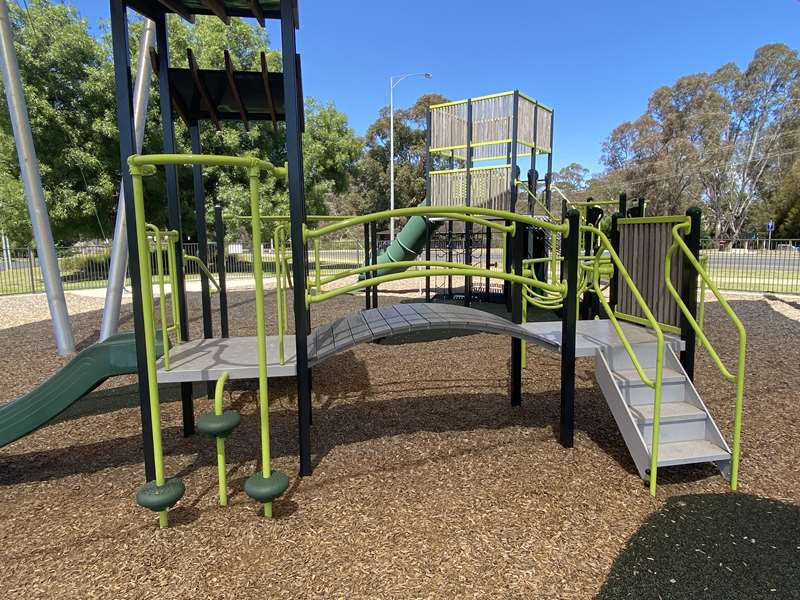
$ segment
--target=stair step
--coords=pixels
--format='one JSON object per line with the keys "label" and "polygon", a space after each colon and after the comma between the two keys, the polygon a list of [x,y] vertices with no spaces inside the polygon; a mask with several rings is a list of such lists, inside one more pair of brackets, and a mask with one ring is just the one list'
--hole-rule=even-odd
{"label": "stair step", "polygon": [[[675,422],[706,419],[707,415],[706,412],[694,405],[687,402],[666,402],[661,405],[660,423]],[[629,405],[632,414],[639,424],[647,425],[653,422],[654,404]]]}
{"label": "stair step", "polygon": [[658,466],[669,466],[685,464],[712,462],[730,460],[731,456],[729,452],[723,448],[707,440],[699,439],[697,440],[674,442],[660,444],[658,460]]}
{"label": "stair step", "polygon": [[[614,378],[625,384],[644,385],[636,369],[613,371]],[[686,381],[686,377],[683,373],[667,368],[663,368],[662,373],[662,379],[664,384],[671,383],[678,383]],[[651,380],[655,381],[655,368],[645,368],[644,372]]]}

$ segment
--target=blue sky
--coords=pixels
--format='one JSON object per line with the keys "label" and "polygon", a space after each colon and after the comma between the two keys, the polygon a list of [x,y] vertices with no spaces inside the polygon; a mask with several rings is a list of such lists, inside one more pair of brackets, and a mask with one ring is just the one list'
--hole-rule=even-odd
{"label": "blue sky", "polygon": [[[365,0],[300,0],[301,24],[297,42],[303,57],[304,93],[332,103],[348,115],[351,125],[360,135],[375,118],[380,107],[388,104],[388,76],[419,71],[432,71],[434,79],[408,79],[396,87],[396,105],[409,105],[422,93],[437,92],[454,99],[517,88],[555,108],[555,167],[577,162],[598,171],[602,141],[618,123],[640,116],[652,91],[687,74],[713,70],[729,61],[745,66],[758,46],[779,41],[800,48],[800,0],[677,0],[535,1],[407,0],[400,2]],[[108,16],[108,3],[95,0],[75,0],[78,10],[93,23]],[[280,40],[275,25],[269,26],[273,46]]]}

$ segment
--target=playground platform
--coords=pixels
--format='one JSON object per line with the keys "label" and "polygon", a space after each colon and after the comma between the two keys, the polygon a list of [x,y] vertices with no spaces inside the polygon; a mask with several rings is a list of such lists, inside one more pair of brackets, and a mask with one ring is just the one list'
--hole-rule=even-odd
{"label": "playground platform", "polygon": [[[316,328],[308,337],[309,364],[313,366],[332,356],[358,345],[394,335],[427,330],[475,331],[519,338],[554,352],[561,352],[561,320],[516,324],[500,316],[472,308],[449,304],[431,303],[408,303],[384,306],[359,312]],[[230,380],[258,378],[257,337],[240,337],[200,339],[180,344],[170,350],[170,370],[164,370],[162,360],[158,364],[158,383],[215,381],[227,370]],[[577,321],[576,357],[593,357],[600,349],[609,350],[623,346],[610,321],[606,320]],[[279,361],[278,336],[266,336],[267,368],[269,377],[290,377],[296,375],[295,337],[287,334],[284,338],[284,362]],[[622,329],[632,344],[638,345],[656,341],[655,337],[647,328],[621,321]],[[664,335],[674,350],[681,350],[682,341],[676,336]]]}

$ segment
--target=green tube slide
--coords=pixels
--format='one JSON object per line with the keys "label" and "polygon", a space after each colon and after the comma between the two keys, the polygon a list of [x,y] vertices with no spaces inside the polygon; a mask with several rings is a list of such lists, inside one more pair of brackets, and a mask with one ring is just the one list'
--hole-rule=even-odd
{"label": "green tube slide", "polygon": [[[438,227],[438,223],[430,221],[428,217],[416,215],[410,218],[386,250],[379,255],[377,261],[379,265],[397,262],[414,260],[424,250],[428,235],[428,227],[432,231]],[[399,272],[405,269],[404,267],[389,267],[379,269],[375,276],[384,275]],[[418,206],[427,206],[429,201],[425,200]]]}

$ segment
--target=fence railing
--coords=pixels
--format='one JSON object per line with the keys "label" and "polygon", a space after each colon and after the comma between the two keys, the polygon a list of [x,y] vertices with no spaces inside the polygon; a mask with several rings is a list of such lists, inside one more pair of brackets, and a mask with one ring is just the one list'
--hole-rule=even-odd
{"label": "fence railing", "polygon": [[[707,263],[707,271],[720,289],[727,290],[800,294],[800,239],[774,239],[769,240],[704,240],[702,247],[702,256]],[[66,290],[101,288],[106,286],[110,261],[110,244],[57,249],[62,282]],[[0,295],[44,292],[44,282],[35,249],[11,248],[0,253]],[[363,241],[354,239],[326,240],[320,250],[322,270],[329,275],[357,267],[364,262]],[[252,279],[252,253],[247,242],[228,242],[226,250],[226,279]],[[443,232],[437,232],[432,241],[432,255],[439,260],[451,253],[456,257],[463,257],[464,247],[463,234],[453,234],[449,242]],[[272,278],[275,274],[275,255],[271,245],[265,244],[262,251],[265,275]],[[485,261],[485,240],[482,234],[474,234],[472,247],[475,261]],[[201,269],[191,261],[185,268],[187,281],[199,279]],[[216,243],[210,242],[208,260],[210,271],[216,274]],[[492,240],[491,264],[500,260],[499,236]],[[198,243],[183,243],[183,250],[187,255],[198,256]],[[313,262],[313,251],[309,248],[309,263]]]}
{"label": "fence railing", "polygon": [[800,239],[744,240],[703,240],[700,253],[707,262],[707,271],[719,289],[744,291],[800,294]]}
{"label": "fence railing", "polygon": [[[102,288],[107,285],[110,262],[111,244],[56,249],[62,282],[65,290]],[[35,249],[18,249],[12,248],[0,254],[0,295],[35,293],[44,292],[44,281]],[[328,275],[363,265],[364,259],[363,242],[357,239],[327,240],[321,249],[321,269]],[[249,242],[227,242],[226,247],[226,263],[225,267],[227,279],[253,279],[253,255]],[[275,252],[271,244],[262,245],[262,257],[265,277],[275,277]],[[199,280],[201,268],[196,262],[190,261],[184,265],[186,281]],[[214,274],[218,273],[216,243],[210,242],[208,246],[208,268]],[[183,243],[183,253],[190,256],[200,256],[198,243]],[[154,251],[150,251],[152,264],[156,264]],[[309,249],[309,263],[313,262],[313,253]],[[126,276],[125,286],[131,282]]]}

